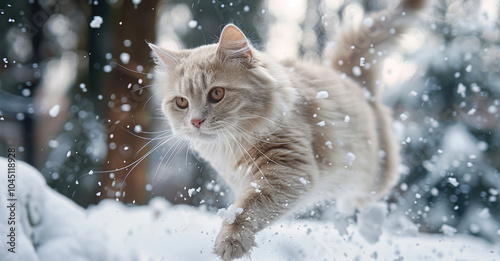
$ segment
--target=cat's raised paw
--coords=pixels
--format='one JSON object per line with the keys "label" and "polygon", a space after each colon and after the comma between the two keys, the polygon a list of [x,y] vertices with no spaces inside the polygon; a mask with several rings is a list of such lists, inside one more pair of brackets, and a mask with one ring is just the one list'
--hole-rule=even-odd
{"label": "cat's raised paw", "polygon": [[245,229],[237,229],[233,226],[223,226],[221,230],[215,240],[214,248],[214,252],[224,261],[231,260],[243,257],[245,255],[249,256],[252,247],[256,246],[254,238],[254,234],[250,231]]}

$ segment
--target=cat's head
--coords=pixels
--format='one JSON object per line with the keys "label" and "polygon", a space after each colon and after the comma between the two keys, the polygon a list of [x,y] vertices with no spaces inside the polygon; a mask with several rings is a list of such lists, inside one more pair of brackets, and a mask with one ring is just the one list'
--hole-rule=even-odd
{"label": "cat's head", "polygon": [[260,128],[265,129],[270,123],[275,121],[277,112],[282,115],[284,103],[279,90],[283,84],[273,72],[275,65],[268,61],[268,57],[252,48],[244,34],[235,26],[231,24],[224,27],[218,44],[206,45],[190,50],[174,51],[163,49],[151,44],[152,53],[159,70],[164,72],[160,81],[165,92],[162,108],[174,132],[182,134],[188,138],[199,141],[216,142],[221,133],[228,135],[243,132],[258,132]]}

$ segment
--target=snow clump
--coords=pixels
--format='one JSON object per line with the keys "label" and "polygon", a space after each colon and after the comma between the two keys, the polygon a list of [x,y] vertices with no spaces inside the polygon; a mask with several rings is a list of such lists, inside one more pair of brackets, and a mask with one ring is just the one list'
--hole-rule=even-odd
{"label": "snow clump", "polygon": [[455,187],[456,187],[460,184],[459,183],[456,179],[457,178],[453,178],[452,177],[448,178],[449,183]]}
{"label": "snow clump", "polygon": [[55,105],[50,108],[52,109],[49,109],[49,116],[53,118],[57,117],[58,113],[59,115],[60,109],[60,105],[58,104]]}
{"label": "snow clump", "polygon": [[453,227],[446,224],[444,224],[441,226],[441,230],[443,233],[444,234],[448,236],[454,236],[454,235],[457,231],[457,229]]}
{"label": "snow clump", "polygon": [[329,96],[329,95],[327,91],[319,91],[317,94],[316,98],[322,99],[330,97]]}
{"label": "snow clump", "polygon": [[386,217],[388,213],[386,204],[382,203],[368,204],[358,215],[358,230],[365,240],[372,244],[378,242],[380,237],[382,233],[382,228]]}
{"label": "snow clump", "polygon": [[100,16],[94,16],[92,21],[90,23],[90,27],[93,28],[100,28],[100,27],[103,22],[103,18]]}
{"label": "snow clump", "polygon": [[356,158],[355,154],[351,153],[353,152],[348,152],[346,156],[347,161],[349,165],[352,165]]}
{"label": "snow clump", "polygon": [[236,215],[242,214],[243,210],[242,208],[237,208],[233,205],[231,205],[226,209],[227,208],[223,208],[219,209],[217,214],[220,218],[227,219],[225,220],[229,223],[227,224],[233,224],[236,218]]}

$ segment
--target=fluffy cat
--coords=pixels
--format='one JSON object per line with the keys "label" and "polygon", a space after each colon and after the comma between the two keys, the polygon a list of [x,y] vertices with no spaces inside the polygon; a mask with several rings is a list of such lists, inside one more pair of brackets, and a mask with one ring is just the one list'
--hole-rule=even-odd
{"label": "fluffy cat", "polygon": [[[336,48],[331,58],[332,67],[292,60],[277,61],[269,55],[253,48],[245,36],[236,26],[229,24],[222,31],[219,42],[189,50],[175,51],[160,48],[150,43],[159,70],[163,88],[167,89],[162,108],[174,133],[185,137],[202,157],[209,162],[233,189],[237,198],[234,204],[236,208],[241,208],[233,220],[224,220],[220,232],[215,240],[214,251],[225,261],[248,255],[255,244],[255,234],[275,220],[287,214],[302,202],[318,196],[322,199],[335,200],[338,209],[348,213],[361,208],[368,203],[377,201],[388,192],[398,179],[399,150],[391,126],[392,121],[390,112],[377,97],[371,71],[367,67],[359,68],[362,75],[353,75],[353,65],[359,65],[360,57],[366,57],[365,63],[371,63],[369,50],[393,35],[390,30],[403,12],[419,6],[417,1],[406,1],[372,16],[373,25],[360,24],[358,28],[350,28],[340,33]],[[341,74],[355,77],[357,82]]]}

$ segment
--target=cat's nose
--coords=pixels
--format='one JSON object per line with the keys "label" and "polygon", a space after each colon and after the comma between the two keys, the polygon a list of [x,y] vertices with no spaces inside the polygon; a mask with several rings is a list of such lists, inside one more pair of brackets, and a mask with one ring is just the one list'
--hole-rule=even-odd
{"label": "cat's nose", "polygon": [[201,124],[202,123],[206,120],[204,119],[192,119],[191,122],[195,127],[200,128]]}

